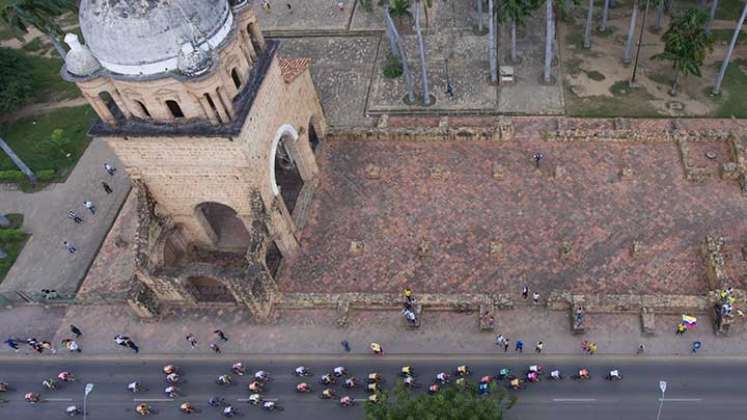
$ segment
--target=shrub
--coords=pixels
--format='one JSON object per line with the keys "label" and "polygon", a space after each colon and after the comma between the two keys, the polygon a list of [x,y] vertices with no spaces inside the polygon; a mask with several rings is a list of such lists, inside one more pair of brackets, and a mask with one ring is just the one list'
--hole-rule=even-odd
{"label": "shrub", "polygon": [[0,48],[0,113],[7,113],[15,110],[27,102],[32,96],[32,82],[27,73],[30,66],[29,62],[20,52],[6,48]]}
{"label": "shrub", "polygon": [[0,171],[0,182],[23,182],[26,178],[25,174],[19,170],[8,170],[4,171]]}
{"label": "shrub", "polygon": [[29,42],[22,46],[23,51],[35,52],[41,50],[45,48],[45,44],[44,43],[41,39],[40,37],[36,37]]}
{"label": "shrub", "polygon": [[392,79],[400,77],[403,73],[403,68],[402,64],[398,58],[390,55],[388,57],[383,70],[384,76],[387,78]]}
{"label": "shrub", "polygon": [[7,243],[12,242],[19,241],[23,239],[25,234],[19,229],[0,229],[0,243]]}

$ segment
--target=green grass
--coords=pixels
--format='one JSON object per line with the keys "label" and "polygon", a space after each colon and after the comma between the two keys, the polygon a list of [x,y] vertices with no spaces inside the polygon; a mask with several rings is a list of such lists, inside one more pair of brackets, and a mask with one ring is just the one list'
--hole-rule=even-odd
{"label": "green grass", "polygon": [[31,100],[30,103],[49,102],[79,97],[81,92],[74,83],[68,82],[62,79],[59,73],[62,66],[62,60],[55,58],[48,58],[27,54],[27,58],[30,63],[29,76],[32,81],[34,96]]}
{"label": "green grass", "polygon": [[[94,112],[88,105],[80,107],[63,108],[29,119],[25,119],[0,128],[0,134],[19,157],[35,172],[43,170],[54,169],[57,175],[57,179],[64,179],[73,168],[88,145],[90,140],[87,134],[91,121],[96,117]],[[63,147],[63,151],[49,141],[52,131],[58,128],[64,130],[64,137],[69,138],[69,143]],[[0,154],[0,170],[7,170],[16,169],[11,160],[4,154]],[[69,157],[65,156],[69,152]]]}
{"label": "green grass", "polygon": [[[0,247],[7,253],[7,257],[4,259],[0,259],[0,282],[4,279],[8,272],[20,253],[27,240],[30,235],[23,234],[21,238],[15,240],[0,242]],[[19,214],[9,214],[7,215],[11,222],[11,227],[4,229],[0,228],[0,230],[5,231],[16,229],[20,229],[23,220],[23,216]]]}
{"label": "green grass", "polygon": [[[716,43],[723,43],[727,45],[730,43],[734,33],[734,31],[730,29],[715,29],[711,31],[713,36]],[[747,37],[743,31],[741,31],[737,39],[737,45],[744,45],[747,41]]]}
{"label": "green grass", "polygon": [[633,91],[628,80],[622,80],[614,82],[610,88],[610,92],[615,96],[626,96],[632,93]]}
{"label": "green grass", "polygon": [[716,14],[716,19],[721,20],[727,20],[732,21],[736,24],[737,19],[740,17],[742,10],[744,6],[743,0],[720,0]]}
{"label": "green grass", "polygon": [[[728,118],[733,116],[739,118],[747,118],[747,95],[744,94],[747,92],[747,72],[743,69],[747,64],[747,60],[739,59],[731,62],[728,67],[723,81],[721,87],[721,95],[717,97],[707,95],[719,106],[714,115],[716,117]],[[721,63],[717,63],[717,69],[721,67]],[[708,89],[709,93],[711,88],[709,85]]]}
{"label": "green grass", "polygon": [[[624,117],[659,117],[663,116],[648,102],[653,98],[645,89],[639,88],[631,90],[629,88],[627,94],[621,94],[621,88],[622,84],[627,85],[627,81],[617,81],[611,88],[614,97],[606,96],[595,96],[581,97],[574,95],[568,87],[565,97],[566,103],[566,108],[568,116],[591,118]],[[616,95],[615,90],[620,94]]]}
{"label": "green grass", "polygon": [[592,70],[593,71],[581,70],[586,73],[587,77],[588,77],[592,80],[596,81],[600,81],[605,80],[606,77],[600,72]]}

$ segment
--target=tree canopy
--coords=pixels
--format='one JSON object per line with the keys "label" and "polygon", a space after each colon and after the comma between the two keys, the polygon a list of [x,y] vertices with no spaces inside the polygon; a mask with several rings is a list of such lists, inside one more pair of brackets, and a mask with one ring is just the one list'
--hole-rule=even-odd
{"label": "tree canopy", "polygon": [[498,19],[501,22],[513,21],[519,26],[523,26],[525,18],[532,14],[543,2],[540,0],[503,0],[498,3],[497,13]]}
{"label": "tree canopy", "polygon": [[63,32],[56,22],[56,18],[67,11],[77,12],[78,8],[76,0],[0,0],[0,20],[4,21],[10,28],[19,37],[28,32],[28,28],[31,26],[35,27],[40,31],[47,34],[59,35]]}
{"label": "tree canopy", "polygon": [[0,48],[0,113],[7,113],[13,111],[28,101],[32,94],[32,83],[31,79],[28,75],[30,64],[26,58],[18,51],[6,48]]}
{"label": "tree canopy", "polygon": [[700,9],[689,9],[685,13],[674,18],[668,30],[663,36],[665,44],[663,52],[654,57],[658,59],[671,61],[678,76],[682,74],[689,74],[700,77],[701,73],[700,68],[703,64],[707,53],[711,50],[714,41],[712,35],[705,32],[705,25],[709,18],[708,14]]}
{"label": "tree canopy", "polygon": [[502,420],[505,411],[509,409],[514,404],[516,397],[508,397],[506,389],[498,388],[493,382],[487,395],[479,395],[477,388],[472,383],[465,386],[451,386],[445,387],[435,395],[429,395],[425,393],[413,393],[407,390],[401,385],[395,389],[393,395],[382,394],[380,401],[376,403],[366,403],[365,409],[368,420]]}

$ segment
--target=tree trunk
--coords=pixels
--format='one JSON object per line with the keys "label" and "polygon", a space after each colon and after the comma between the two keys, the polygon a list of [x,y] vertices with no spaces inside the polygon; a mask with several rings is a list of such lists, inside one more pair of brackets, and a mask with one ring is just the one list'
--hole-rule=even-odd
{"label": "tree trunk", "polygon": [[669,93],[672,97],[677,95],[677,87],[678,83],[681,73],[680,71],[676,71],[675,76],[671,89]]}
{"label": "tree trunk", "polygon": [[594,0],[589,0],[589,4],[587,14],[585,29],[583,45],[584,48],[591,48],[592,23],[593,15]]}
{"label": "tree trunk", "polygon": [[623,62],[628,65],[631,61],[632,55],[633,37],[635,29],[636,21],[638,10],[638,2],[639,1],[635,0],[633,6],[633,10],[630,22],[629,30],[627,36],[626,44],[624,52]]}
{"label": "tree trunk", "polygon": [[423,37],[420,25],[420,1],[416,0],[415,5],[416,8],[415,13],[415,21],[417,37],[419,47],[421,70],[421,84],[423,99],[422,97],[423,105],[427,106],[431,104],[430,96],[428,86],[426,55]]}
{"label": "tree trunk", "polygon": [[414,92],[414,85],[409,68],[406,52],[403,46],[400,38],[390,14],[388,6],[384,8],[386,21],[394,40],[394,49],[398,52],[398,56],[402,65],[404,79],[407,98],[411,105],[417,100]]}
{"label": "tree trunk", "polygon": [[478,32],[482,34],[483,28],[483,0],[477,0],[477,4],[478,24]]}
{"label": "tree trunk", "polygon": [[711,5],[709,18],[706,24],[705,31],[706,33],[710,33],[713,20],[714,20],[717,9],[719,2],[719,0],[712,0],[712,4]]}
{"label": "tree trunk", "polygon": [[603,12],[602,17],[602,21],[600,26],[599,29],[601,32],[606,32],[608,29],[608,14],[609,10],[610,0],[604,0]]}
{"label": "tree trunk", "polygon": [[511,60],[513,64],[517,63],[516,42],[516,22],[512,19],[511,26]]}
{"label": "tree trunk", "polygon": [[398,48],[397,43],[397,38],[396,27],[390,16],[388,7],[384,7],[385,20],[386,24],[386,29],[387,37],[389,42],[390,54],[393,56],[398,57],[401,61],[401,55]]}
{"label": "tree trunk", "polygon": [[65,59],[66,55],[66,51],[60,42],[52,35],[48,33],[44,33],[47,38],[52,44],[57,52],[63,60]]}
{"label": "tree trunk", "polygon": [[713,88],[712,93],[716,95],[720,94],[720,88],[733,52],[735,46],[738,38],[741,32],[741,29],[747,16],[747,3],[745,3],[742,13],[736,27],[724,60],[722,64],[718,75]]}
{"label": "tree trunk", "polygon": [[659,2],[657,5],[655,22],[654,31],[656,32],[660,32],[662,28],[662,19],[664,11],[664,6],[666,2],[663,0],[659,0]]}
{"label": "tree trunk", "polygon": [[489,56],[490,76],[490,80],[493,84],[497,82],[497,62],[496,39],[495,41],[496,33],[495,25],[494,4],[494,0],[488,0],[489,18]]}
{"label": "tree trunk", "polygon": [[552,82],[551,73],[552,57],[553,59],[552,48],[553,42],[552,25],[553,13],[552,4],[552,0],[546,0],[546,29],[545,46],[544,69],[543,78],[544,82],[548,84]]}

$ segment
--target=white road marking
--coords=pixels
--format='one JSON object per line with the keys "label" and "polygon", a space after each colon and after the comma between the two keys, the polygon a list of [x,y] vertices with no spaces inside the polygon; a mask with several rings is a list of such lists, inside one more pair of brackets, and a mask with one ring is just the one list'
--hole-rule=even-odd
{"label": "white road marking", "polygon": [[597,400],[593,398],[592,398],[555,398],[551,401],[556,402],[593,402]]}
{"label": "white road marking", "polygon": [[74,400],[71,398],[45,398],[44,401],[55,402],[70,402]]}
{"label": "white road marking", "polygon": [[[262,401],[271,401],[276,402],[279,400],[276,398],[263,398]],[[235,401],[243,402],[247,402],[251,400],[247,398],[246,398],[240,398]]]}
{"label": "white road marking", "polygon": [[659,401],[668,402],[699,402],[703,400],[700,398],[659,398]]}
{"label": "white road marking", "polygon": [[163,398],[137,398],[132,400],[135,402],[169,402],[174,401],[173,399]]}

